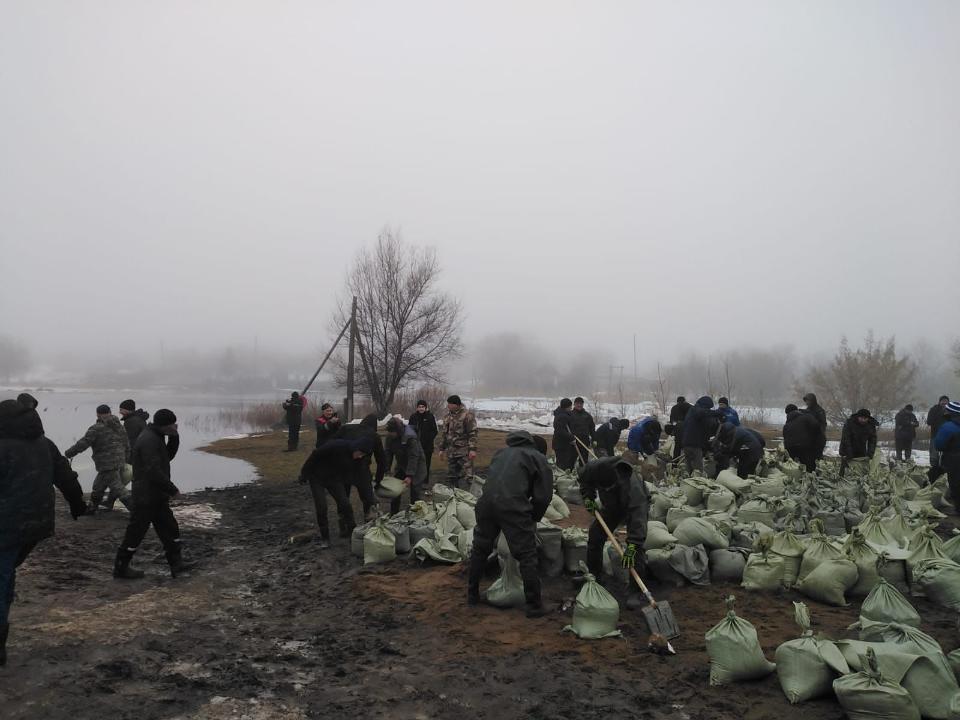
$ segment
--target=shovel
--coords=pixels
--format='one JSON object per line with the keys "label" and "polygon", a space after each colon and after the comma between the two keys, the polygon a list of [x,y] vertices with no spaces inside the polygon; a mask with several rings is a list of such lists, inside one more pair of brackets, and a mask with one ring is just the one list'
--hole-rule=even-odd
{"label": "shovel", "polygon": [[[642,610],[650,632],[654,635],[660,635],[669,640],[675,639],[681,635],[669,602],[665,601],[658,603],[643,582],[635,568],[630,568],[630,575],[650,604]],[[594,516],[604,531],[609,541],[621,558],[625,555],[622,547],[598,510]],[[577,439],[581,445],[592,455],[596,458],[591,449]]]}

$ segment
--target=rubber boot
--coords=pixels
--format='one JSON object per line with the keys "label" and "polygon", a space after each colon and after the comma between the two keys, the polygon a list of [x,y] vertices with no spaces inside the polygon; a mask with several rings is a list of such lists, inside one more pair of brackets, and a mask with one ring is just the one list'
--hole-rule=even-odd
{"label": "rubber boot", "polygon": [[7,658],[6,647],[9,631],[9,624],[0,624],[0,667],[5,667]]}
{"label": "rubber boot", "polygon": [[182,556],[178,555],[173,557],[168,557],[168,561],[170,568],[171,575],[175,578],[183,574],[190,573],[188,572],[198,566],[198,562],[194,561],[187,561],[183,560]]}
{"label": "rubber boot", "polygon": [[468,582],[467,601],[468,606],[475,606],[479,604],[480,600],[480,593],[479,586],[482,575],[486,565],[486,557],[481,553],[473,552],[470,559]]}
{"label": "rubber boot", "polygon": [[130,563],[133,557],[134,553],[122,548],[118,549],[113,572],[113,577],[117,579],[139,579],[144,577],[144,572],[137,569],[130,568]]}
{"label": "rubber boot", "polygon": [[526,610],[526,618],[539,618],[548,614],[549,612],[543,604],[540,598],[528,599],[525,606]]}

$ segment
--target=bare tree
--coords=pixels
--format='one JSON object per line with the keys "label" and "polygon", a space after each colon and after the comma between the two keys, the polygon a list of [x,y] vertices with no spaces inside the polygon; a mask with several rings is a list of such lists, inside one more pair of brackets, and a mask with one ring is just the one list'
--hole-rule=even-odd
{"label": "bare tree", "polygon": [[664,371],[660,362],[657,362],[657,384],[654,391],[656,400],[661,414],[667,413],[670,393],[670,382],[669,377]]}
{"label": "bare tree", "polygon": [[[391,229],[385,227],[373,249],[363,249],[358,255],[346,281],[345,297],[339,302],[333,323],[338,332],[350,318],[350,298],[357,297],[357,351],[356,386],[369,394],[378,413],[382,415],[390,410],[398,389],[414,382],[444,383],[443,370],[445,363],[461,354],[460,328],[462,311],[460,301],[436,287],[441,270],[435,250],[408,245]],[[346,358],[338,358],[340,382],[346,381]]]}
{"label": "bare tree", "polygon": [[831,360],[811,367],[806,376],[806,386],[797,389],[799,394],[811,390],[817,394],[831,421],[841,423],[860,407],[868,408],[880,422],[890,420],[898,409],[912,397],[918,365],[907,355],[897,356],[895,338],[876,340],[870,331],[860,349],[851,349],[846,338],[842,339],[839,350]]}

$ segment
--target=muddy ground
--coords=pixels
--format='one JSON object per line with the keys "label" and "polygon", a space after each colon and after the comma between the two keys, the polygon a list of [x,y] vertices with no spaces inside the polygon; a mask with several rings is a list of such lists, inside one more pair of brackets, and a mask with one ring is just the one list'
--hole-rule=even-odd
{"label": "muddy ground", "polygon": [[[719,718],[836,719],[843,715],[832,699],[790,707],[772,675],[764,681],[711,689],[703,634],[724,615],[722,596],[735,592],[739,614],[755,623],[768,659],[781,642],[796,637],[791,601],[801,597],[791,592],[761,594],[726,586],[661,591],[675,609],[683,632],[672,658],[647,653],[645,625],[638,615],[623,613],[623,638],[584,642],[561,630],[570,618],[559,611],[543,619],[527,620],[520,611],[465,607],[463,569],[401,561],[364,569],[341,540],[325,552],[312,543],[289,544],[290,535],[314,528],[309,491],[269,468],[260,484],[192,494],[179,507],[187,553],[203,563],[189,578],[170,579],[155,537],[150,534],[136,561],[148,574],[144,580],[122,582],[111,579],[111,560],[125,525],[125,511],[72,521],[61,505],[56,537],[42,543],[23,566],[12,616],[9,665],[0,672],[0,717],[11,720],[45,718],[448,718]],[[915,599],[928,631],[949,651],[960,645],[952,614]],[[857,615],[857,607],[829,608],[808,600],[817,630],[841,638]],[[281,449],[282,437],[235,441],[231,455],[253,444],[265,459]],[[545,581],[545,598],[555,606],[576,593],[564,578]],[[283,458],[292,467],[306,451]]]}

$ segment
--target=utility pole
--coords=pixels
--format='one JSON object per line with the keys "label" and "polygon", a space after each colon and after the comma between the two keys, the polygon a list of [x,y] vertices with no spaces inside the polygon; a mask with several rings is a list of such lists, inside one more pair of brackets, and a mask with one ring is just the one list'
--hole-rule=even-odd
{"label": "utility pole", "polygon": [[349,324],[349,344],[347,374],[347,396],[344,410],[345,410],[347,423],[353,419],[354,401],[355,350],[357,330],[356,316],[357,308],[357,300],[355,295],[352,300],[351,313]]}

